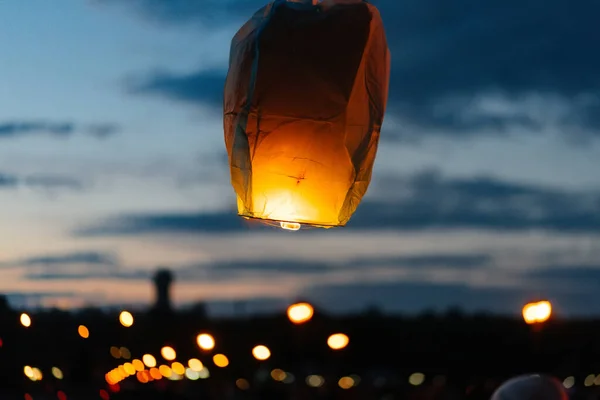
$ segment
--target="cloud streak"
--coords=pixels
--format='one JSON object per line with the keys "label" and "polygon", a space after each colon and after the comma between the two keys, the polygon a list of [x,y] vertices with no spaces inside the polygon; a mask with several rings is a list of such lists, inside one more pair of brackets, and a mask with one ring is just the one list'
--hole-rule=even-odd
{"label": "cloud streak", "polygon": [[[428,229],[454,229],[471,228],[495,231],[523,231],[536,229],[563,233],[600,232],[600,191],[575,191],[509,182],[488,176],[454,179],[445,177],[437,171],[432,170],[405,177],[388,177],[374,184],[374,194],[360,206],[348,225],[348,229],[361,230],[395,230],[406,231]],[[218,212],[137,214],[116,216],[96,226],[83,227],[74,233],[79,236],[100,236],[169,233],[177,234],[204,233],[227,233],[247,231],[253,229],[274,230],[255,223],[250,223],[236,216],[235,210]],[[293,234],[312,234],[308,231]]]}
{"label": "cloud streak", "polygon": [[78,132],[86,133],[99,138],[106,137],[119,132],[121,128],[117,124],[105,123],[87,125],[82,125],[71,122],[62,122],[43,120],[24,120],[22,121],[10,121],[0,122],[0,139],[5,138],[11,138],[34,135],[45,135],[53,137],[69,137]]}

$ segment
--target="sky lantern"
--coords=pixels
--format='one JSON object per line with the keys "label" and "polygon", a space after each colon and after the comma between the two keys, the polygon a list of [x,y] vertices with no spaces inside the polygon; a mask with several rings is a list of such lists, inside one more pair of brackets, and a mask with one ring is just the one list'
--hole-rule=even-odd
{"label": "sky lantern", "polygon": [[522,314],[525,322],[530,325],[534,324],[538,324],[546,322],[551,316],[552,312],[552,307],[550,301],[541,301],[533,303],[529,303],[524,306],[522,310]]}
{"label": "sky lantern", "polygon": [[259,10],[237,33],[232,40],[229,66],[224,95],[224,129],[232,182],[237,198],[238,212],[243,218],[256,219],[290,230],[298,230],[303,225],[327,228],[345,225],[357,208],[368,188],[375,159],[387,100],[390,68],[390,55],[380,14],[374,6],[361,0],[276,0]]}

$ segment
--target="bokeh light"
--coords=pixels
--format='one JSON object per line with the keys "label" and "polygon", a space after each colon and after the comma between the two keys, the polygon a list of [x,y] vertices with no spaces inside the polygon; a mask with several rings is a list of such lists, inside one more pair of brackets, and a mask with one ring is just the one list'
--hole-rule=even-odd
{"label": "bokeh light", "polygon": [[198,359],[197,358],[193,358],[188,361],[188,367],[193,370],[193,371],[198,372],[204,367],[202,362]]}
{"label": "bokeh light", "polygon": [[142,358],[143,363],[149,368],[152,368],[156,366],[156,360],[154,356],[150,354],[145,354]]}
{"label": "bokeh light", "polygon": [[213,356],[213,360],[214,364],[218,367],[223,368],[227,367],[229,365],[229,361],[227,357],[223,354],[217,354]]}
{"label": "bokeh light", "polygon": [[342,333],[335,333],[337,334],[333,334],[328,338],[327,343],[330,348],[334,350],[340,350],[346,348],[349,343],[349,337],[346,335]]}
{"label": "bokeh light", "polygon": [[164,346],[161,350],[161,355],[165,360],[169,361],[173,361],[176,357],[176,352],[172,347],[168,346]]}
{"label": "bokeh light", "polygon": [[197,343],[199,347],[203,350],[207,350],[208,351],[214,349],[215,345],[215,341],[212,335],[206,333],[202,333],[197,336]]}
{"label": "bokeh light", "polygon": [[290,305],[287,310],[287,314],[290,321],[295,324],[301,324],[307,322],[311,320],[314,314],[314,308],[308,303],[295,303],[297,304]]}
{"label": "bokeh light", "polygon": [[60,368],[56,367],[53,367],[51,371],[53,376],[57,379],[60,380],[62,380],[64,376],[63,373]]}
{"label": "bokeh light", "polygon": [[263,345],[257,345],[252,349],[252,353],[255,359],[262,361],[266,360],[270,358],[271,354],[270,350],[265,346]]}
{"label": "bokeh light", "polygon": [[81,324],[78,328],[78,335],[85,339],[89,338],[89,330],[86,326],[82,325]]}
{"label": "bokeh light", "polygon": [[424,374],[419,372],[416,372],[410,375],[408,380],[410,384],[414,386],[418,386],[422,384],[423,383],[425,379],[425,375]]}
{"label": "bokeh light", "polygon": [[30,327],[32,322],[30,316],[26,313],[22,313],[20,316],[20,321],[21,325],[27,328]]}
{"label": "bokeh light", "polygon": [[550,301],[541,301],[534,303],[529,303],[524,306],[522,310],[523,320],[528,324],[537,324],[546,322],[550,317],[552,313],[552,307]]}
{"label": "bokeh light", "polygon": [[130,327],[133,325],[134,321],[133,315],[128,311],[122,311],[119,316],[119,320],[122,326],[126,327]]}

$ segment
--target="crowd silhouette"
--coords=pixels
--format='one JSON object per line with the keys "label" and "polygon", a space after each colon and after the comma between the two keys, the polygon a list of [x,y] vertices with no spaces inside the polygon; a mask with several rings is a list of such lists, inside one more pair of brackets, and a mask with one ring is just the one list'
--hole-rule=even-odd
{"label": "crowd silhouette", "polygon": [[[0,298],[0,399],[148,399],[257,399],[261,400],[278,399],[489,399],[494,390],[506,379],[525,373],[539,372],[558,377],[571,390],[571,398],[594,399],[600,391],[600,350],[600,321],[551,319],[535,329],[521,319],[482,314],[466,315],[457,310],[440,314],[429,313],[416,316],[385,315],[374,311],[344,316],[329,315],[317,307],[310,321],[302,324],[292,324],[284,310],[276,314],[223,318],[209,317],[202,306],[175,311],[168,300],[172,276],[167,269],[161,269],[155,275],[156,301],[147,311],[130,310],[133,317],[128,327],[118,320],[121,310],[84,309],[75,311],[13,309],[4,298]],[[334,351],[327,343],[328,336],[341,332],[351,340],[345,348]],[[145,354],[153,354],[157,363],[155,372],[170,369],[172,374],[150,374],[150,367],[140,362]],[[214,349],[200,349],[197,339],[199,333],[208,333],[215,341]],[[265,345],[271,352],[269,359],[259,360],[251,352],[256,345]],[[167,360],[160,354],[165,345],[177,351],[175,359]],[[190,370],[190,359],[199,359],[203,365],[201,372]],[[227,364],[215,365],[214,354],[224,354]],[[176,374],[174,363],[180,363],[186,368],[183,374]],[[111,382],[111,371],[122,376],[119,382]],[[23,312],[31,322],[23,324]]]}

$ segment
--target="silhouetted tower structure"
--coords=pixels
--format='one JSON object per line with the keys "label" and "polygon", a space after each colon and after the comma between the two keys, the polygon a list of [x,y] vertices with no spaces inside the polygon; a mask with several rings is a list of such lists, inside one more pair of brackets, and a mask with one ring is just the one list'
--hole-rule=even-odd
{"label": "silhouetted tower structure", "polygon": [[172,310],[171,306],[170,295],[170,289],[173,279],[172,273],[168,269],[162,268],[156,272],[154,276],[154,280],[156,292],[156,298],[154,308],[157,311],[165,313]]}

